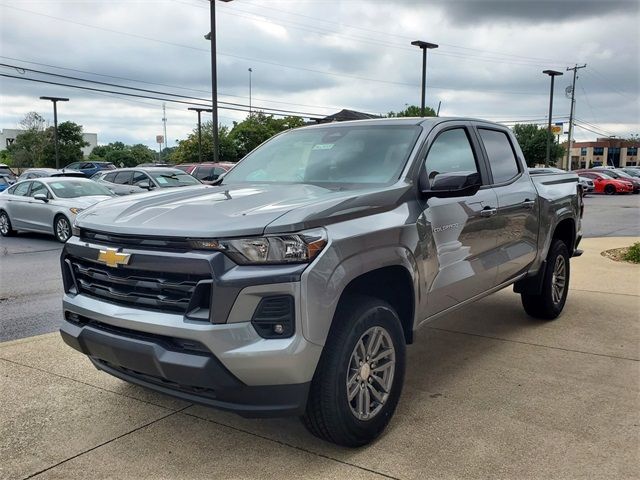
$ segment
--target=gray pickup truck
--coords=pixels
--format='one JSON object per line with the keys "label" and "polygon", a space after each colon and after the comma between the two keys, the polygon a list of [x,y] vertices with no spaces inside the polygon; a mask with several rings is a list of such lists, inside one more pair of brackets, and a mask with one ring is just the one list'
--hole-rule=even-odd
{"label": "gray pickup truck", "polygon": [[319,125],[287,131],[271,139],[245,157],[214,186],[185,187],[104,201],[79,215],[61,257],[64,286],[62,337],[66,343],[88,356],[97,368],[126,381],[181,398],[249,416],[300,415],[311,433],[339,445],[360,446],[375,439],[389,423],[400,398],[406,364],[405,346],[413,342],[415,331],[436,318],[513,284],[530,316],[550,320],[560,315],[567,298],[571,257],[580,254],[582,202],[575,174],[529,175],[521,150],[509,128],[473,119],[444,118],[375,120]]}

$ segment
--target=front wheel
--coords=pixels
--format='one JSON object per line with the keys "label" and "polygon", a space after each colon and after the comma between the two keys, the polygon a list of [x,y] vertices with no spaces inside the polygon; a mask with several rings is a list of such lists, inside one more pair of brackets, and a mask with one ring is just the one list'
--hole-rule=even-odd
{"label": "front wheel", "polygon": [[527,314],[535,318],[550,320],[557,318],[563,310],[568,293],[570,273],[569,253],[566,244],[559,240],[554,240],[549,251],[540,294],[521,293],[522,304]]}
{"label": "front wheel", "polygon": [[395,310],[386,302],[366,296],[353,296],[342,302],[334,319],[334,325],[327,341],[311,385],[306,410],[302,420],[309,431],[320,438],[343,446],[356,447],[370,443],[382,433],[393,415],[400,397],[405,372],[405,342],[401,323]]}
{"label": "front wheel", "polygon": [[616,193],[616,189],[615,186],[611,185],[606,185],[604,189],[604,193],[608,195],[613,195]]}
{"label": "front wheel", "polygon": [[71,225],[68,219],[64,215],[59,215],[54,222],[54,234],[57,240],[62,243],[66,243],[72,235]]}
{"label": "front wheel", "polygon": [[4,237],[9,237],[15,235],[16,232],[13,230],[10,219],[8,215],[5,211],[0,211],[0,234]]}

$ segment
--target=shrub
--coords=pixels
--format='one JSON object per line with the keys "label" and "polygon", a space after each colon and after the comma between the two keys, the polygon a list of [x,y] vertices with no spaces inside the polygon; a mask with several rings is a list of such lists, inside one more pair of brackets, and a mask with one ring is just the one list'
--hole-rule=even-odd
{"label": "shrub", "polygon": [[637,242],[631,246],[624,255],[623,258],[624,260],[635,263],[640,263],[640,242]]}

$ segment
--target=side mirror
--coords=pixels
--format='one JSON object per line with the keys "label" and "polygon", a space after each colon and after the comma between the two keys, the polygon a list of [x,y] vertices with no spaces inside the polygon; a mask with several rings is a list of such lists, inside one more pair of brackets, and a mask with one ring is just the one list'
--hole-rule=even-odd
{"label": "side mirror", "polygon": [[481,188],[481,179],[479,173],[475,172],[451,172],[453,173],[438,174],[430,180],[430,184],[428,188],[421,188],[422,194],[427,198],[435,197],[440,198],[446,198],[468,196],[474,195]]}
{"label": "side mirror", "polygon": [[45,203],[48,203],[49,199],[48,199],[47,195],[40,193],[36,194],[35,194],[33,198],[36,200],[39,200]]}
{"label": "side mirror", "polygon": [[147,190],[151,190],[153,187],[153,186],[149,180],[143,180],[141,181],[136,183],[136,186]]}

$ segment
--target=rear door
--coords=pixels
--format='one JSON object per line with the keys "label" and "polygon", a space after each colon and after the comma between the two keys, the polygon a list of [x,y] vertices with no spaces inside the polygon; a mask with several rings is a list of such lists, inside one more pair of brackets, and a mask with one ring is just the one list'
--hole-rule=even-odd
{"label": "rear door", "polygon": [[525,168],[521,150],[508,130],[498,127],[476,124],[476,131],[489,167],[492,187],[496,194],[498,202],[497,222],[498,226],[496,231],[498,271],[497,284],[506,282],[526,270],[535,259],[537,253],[538,221],[539,209],[537,192]]}
{"label": "rear door", "polygon": [[27,196],[32,182],[30,181],[22,181],[9,189],[6,195],[7,207],[8,213],[13,227],[17,229],[24,228],[30,228],[29,224],[26,220],[28,213],[28,208],[29,197]]}
{"label": "rear door", "polygon": [[425,222],[425,234],[423,276],[427,293],[427,316],[433,315],[482,293],[494,286],[498,267],[492,258],[496,247],[496,230],[495,213],[497,209],[497,200],[494,191],[489,187],[486,169],[476,140],[468,122],[446,122],[435,129],[430,135],[432,140],[424,162],[428,182],[434,182],[439,174],[458,172],[479,173],[484,185],[475,195],[449,198],[430,198],[423,203],[424,212],[420,223]]}

